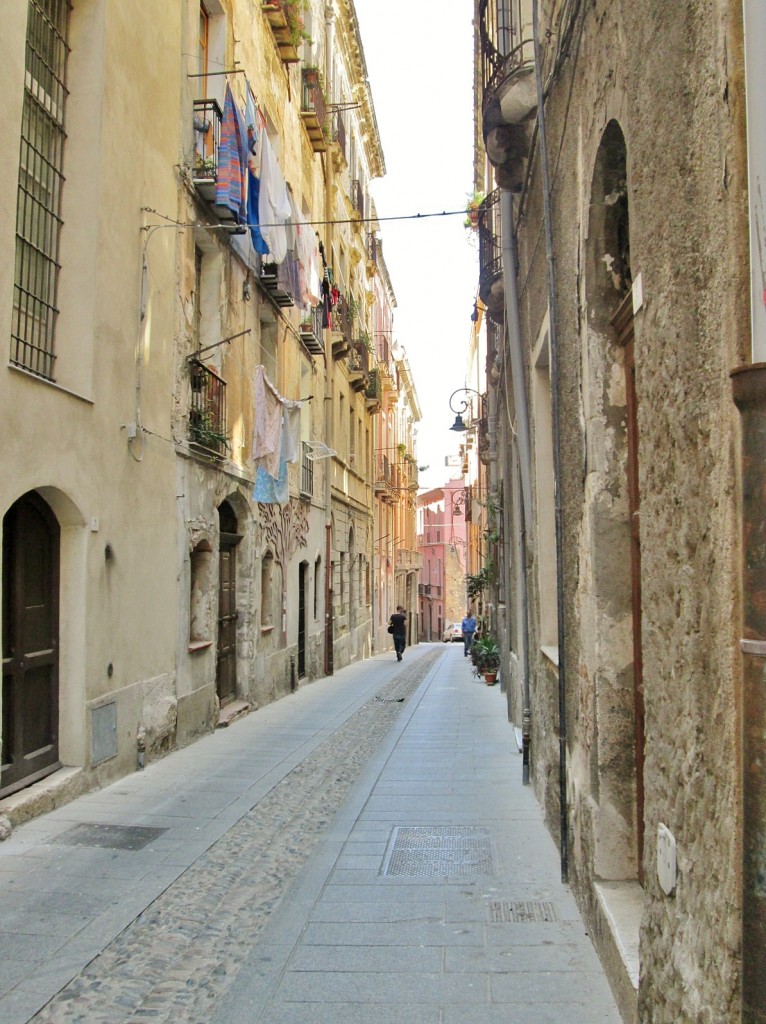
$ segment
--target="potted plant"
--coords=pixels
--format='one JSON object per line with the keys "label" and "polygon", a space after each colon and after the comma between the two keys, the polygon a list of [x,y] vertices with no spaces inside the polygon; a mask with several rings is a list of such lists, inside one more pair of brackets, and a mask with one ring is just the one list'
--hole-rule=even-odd
{"label": "potted plant", "polygon": [[473,659],[478,671],[483,674],[488,685],[494,685],[500,665],[500,648],[495,639],[489,635],[480,637],[472,644]]}
{"label": "potted plant", "polygon": [[478,226],[479,208],[487,195],[482,191],[475,191],[468,195],[468,201],[466,207],[466,217],[464,223],[465,227],[475,230]]}

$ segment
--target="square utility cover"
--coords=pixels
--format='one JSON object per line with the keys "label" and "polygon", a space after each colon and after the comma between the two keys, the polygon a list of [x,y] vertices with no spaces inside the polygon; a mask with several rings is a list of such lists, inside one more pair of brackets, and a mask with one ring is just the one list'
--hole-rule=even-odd
{"label": "square utility cover", "polygon": [[76,826],[51,840],[52,843],[70,846],[104,848],[135,851],[143,848],[165,832],[167,828],[83,823]]}
{"label": "square utility cover", "polygon": [[381,872],[389,876],[436,877],[468,877],[494,874],[490,833],[488,828],[482,827],[398,827],[394,829]]}

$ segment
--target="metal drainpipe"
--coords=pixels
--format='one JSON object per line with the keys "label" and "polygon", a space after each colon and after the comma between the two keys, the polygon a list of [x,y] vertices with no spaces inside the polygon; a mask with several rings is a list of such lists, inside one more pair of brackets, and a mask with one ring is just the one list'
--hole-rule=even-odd
{"label": "metal drainpipe", "polygon": [[521,334],[516,273],[516,251],[513,221],[513,194],[503,189],[500,196],[502,258],[508,339],[510,349],[512,381],[516,419],[516,446],[518,454],[518,467],[521,495],[521,594],[524,635],[522,668],[524,685],[524,705],[522,713],[522,753],[523,757],[522,784],[529,784],[529,774],[531,739],[531,712],[529,666],[529,614],[527,580],[526,524],[531,522],[531,454],[528,405],[526,386],[526,365]]}
{"label": "metal drainpipe", "polygon": [[[325,638],[324,663],[325,675],[333,675],[334,668],[333,645],[332,614],[331,540],[332,528],[331,481],[332,461],[332,456],[326,460],[324,488],[325,518]],[[333,389],[334,361],[324,345],[325,380],[325,443],[332,448],[333,420]],[[325,192],[325,218],[327,222],[327,239],[326,254],[329,261],[332,256],[331,242],[333,237],[332,212],[332,196],[334,185],[334,170],[332,157],[325,154],[326,187]],[[332,77],[334,38],[334,13],[332,5],[328,4],[325,10],[325,31],[327,62],[328,96],[333,103],[335,82]]]}
{"label": "metal drainpipe", "polygon": [[747,149],[750,225],[751,331],[752,363],[737,368],[732,374],[733,396],[741,415],[742,556],[741,574],[743,607],[741,708],[742,820],[742,967],[742,1024],[762,1024],[766,1019],[766,878],[763,866],[766,847],[766,600],[766,488],[763,455],[766,445],[766,306],[762,276],[763,224],[760,216],[762,184],[766,176],[766,141],[762,111],[766,72],[761,52],[766,25],[766,10],[762,0],[743,0],[747,121]]}
{"label": "metal drainpipe", "polygon": [[739,642],[742,653],[742,813],[742,1024],[762,1024],[766,1019],[766,880],[764,873],[764,851],[766,847],[766,770],[766,620],[766,487],[764,483],[763,453],[766,449],[766,362],[738,367],[732,374],[734,400],[741,413],[742,539],[743,639]]}
{"label": "metal drainpipe", "polygon": [[532,0],[532,13],[538,125],[542,179],[548,286],[552,422],[555,500],[555,530],[557,565],[558,665],[559,691],[559,773],[561,878],[565,883],[568,879],[568,817],[566,775],[566,751],[567,733],[566,710],[566,676],[564,598],[561,433],[559,389],[560,384],[552,223],[550,195],[550,182],[539,35],[539,21],[538,0]]}
{"label": "metal drainpipe", "polygon": [[528,786],[530,779],[531,717],[529,639],[529,614],[527,576],[527,552],[526,519],[523,502],[520,505],[521,520],[520,541],[520,549],[521,569],[520,578],[522,613],[524,625],[523,650],[524,696],[524,706],[522,716],[522,783]]}

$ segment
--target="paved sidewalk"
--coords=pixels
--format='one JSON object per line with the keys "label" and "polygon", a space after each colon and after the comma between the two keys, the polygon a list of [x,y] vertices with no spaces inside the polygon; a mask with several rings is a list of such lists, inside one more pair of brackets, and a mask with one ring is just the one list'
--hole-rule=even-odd
{"label": "paved sidewalk", "polygon": [[211,1024],[464,1024],[593,1024],[621,1019],[569,889],[561,884],[557,853],[530,788],[521,786],[521,766],[499,689],[476,679],[458,651],[448,650],[424,681],[335,818],[319,850],[266,929],[239,978],[218,1007]]}
{"label": "paved sidewalk", "polygon": [[408,650],[400,666],[390,652],[319,681],[138,773],[19,828],[0,847],[0,1020],[2,1024],[167,1021],[201,1024],[351,1024],[490,1024],[519,1020],[526,1024],[620,1022],[607,985],[568,890],[559,883],[557,855],[531,791],[520,784],[521,766],[499,691],[475,679],[456,648],[426,645]]}

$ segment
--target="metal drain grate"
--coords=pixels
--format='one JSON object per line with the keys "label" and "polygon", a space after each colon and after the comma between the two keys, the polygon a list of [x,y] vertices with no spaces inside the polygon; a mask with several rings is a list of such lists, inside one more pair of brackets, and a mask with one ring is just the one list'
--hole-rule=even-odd
{"label": "metal drain grate", "polygon": [[375,697],[372,702],[381,703],[400,703],[405,701],[405,697]]}
{"label": "metal drain grate", "polygon": [[541,901],[489,901],[488,906],[490,921],[494,923],[537,923],[554,922],[559,919],[555,907],[551,902]]}
{"label": "metal drain grate", "polygon": [[107,848],[133,851],[140,850],[166,831],[166,828],[152,827],[97,824],[80,824],[50,840],[51,843],[79,847]]}
{"label": "metal drain grate", "polygon": [[494,874],[490,834],[489,829],[482,827],[396,827],[393,832],[382,868],[382,874],[390,876],[431,877],[464,877]]}

